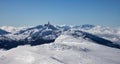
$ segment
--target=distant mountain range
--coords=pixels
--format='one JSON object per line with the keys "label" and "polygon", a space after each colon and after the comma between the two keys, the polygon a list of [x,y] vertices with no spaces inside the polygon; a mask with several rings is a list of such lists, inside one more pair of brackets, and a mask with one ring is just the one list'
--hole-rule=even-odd
{"label": "distant mountain range", "polygon": [[5,27],[5,25],[3,29],[3,27],[1,27],[0,32],[0,48],[3,49],[10,49],[16,47],[20,45],[24,45],[29,44],[32,46],[36,45],[40,45],[41,44],[54,42],[56,38],[60,36],[62,34],[69,34],[75,37],[81,37],[85,39],[85,40],[88,39],[95,42],[96,43],[111,47],[116,48],[120,48],[120,47],[119,43],[120,44],[119,40],[120,42],[120,37],[117,35],[120,34],[120,30],[118,29],[113,29],[106,27],[96,26],[87,24],[85,25],[74,26],[60,25],[56,25],[58,26],[53,25],[48,22],[48,24],[40,25],[33,27],[16,28],[12,27],[13,28],[9,27]]}

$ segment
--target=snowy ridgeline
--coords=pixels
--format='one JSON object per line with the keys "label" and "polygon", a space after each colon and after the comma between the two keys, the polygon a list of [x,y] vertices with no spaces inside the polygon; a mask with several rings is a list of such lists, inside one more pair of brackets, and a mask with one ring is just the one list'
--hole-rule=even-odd
{"label": "snowy ridgeline", "polygon": [[[120,57],[119,59],[120,53],[120,29],[118,28],[110,29],[112,28],[97,26],[90,25],[74,26],[69,26],[65,25],[61,26],[54,26],[48,23],[48,24],[25,28],[25,27],[21,29],[13,28],[13,27],[9,29],[9,27],[4,27],[0,29],[0,64],[120,64]],[[8,50],[5,50],[6,49]]]}
{"label": "snowy ridgeline", "polygon": [[[0,32],[0,48],[3,49],[10,49],[16,47],[20,45],[25,45],[30,44],[31,46],[43,44],[47,43],[54,42],[56,38],[60,36],[60,35],[65,33],[68,34],[70,33],[77,36],[78,37],[83,37],[84,39],[88,39],[93,41],[99,44],[100,44],[116,48],[120,48],[120,29],[118,28],[111,28],[98,26],[90,25],[86,24],[88,25],[73,26],[61,25],[57,26],[51,25],[49,22],[48,24],[35,26],[36,27],[22,27],[18,28],[6,26],[1,27]],[[75,32],[73,33],[70,32]]]}
{"label": "snowy ridgeline", "polygon": [[[29,38],[34,35],[38,35],[39,34],[40,36],[40,32],[42,34],[41,32],[46,32],[46,29],[48,29],[48,30],[47,30],[50,34],[49,29],[51,32],[54,30],[55,32],[55,30],[59,32],[60,31],[66,31],[72,29],[82,30],[83,31],[88,32],[90,33],[106,39],[116,43],[119,43],[120,41],[120,27],[116,28],[104,27],[100,26],[88,25],[90,24],[83,25],[73,26],[61,25],[57,25],[57,26],[49,24],[50,25],[46,24],[45,25],[41,25],[28,27],[18,27],[4,26],[0,27],[0,36],[2,35],[6,35],[4,36],[13,40],[19,40],[27,38]],[[53,34],[52,36],[46,36],[42,38],[47,39],[53,38],[53,39],[55,38]],[[0,37],[1,40],[3,37]],[[57,34],[58,35],[61,33]]]}
{"label": "snowy ridgeline", "polygon": [[102,45],[97,44],[92,41],[91,41],[87,39],[85,39],[81,37],[76,37],[69,34],[63,34],[59,36],[55,41],[56,42],[41,45],[35,46],[31,46],[27,45],[23,46],[20,46],[16,48],[11,49],[7,51],[3,50],[0,50],[0,63],[5,64],[120,64],[120,57],[119,59],[120,53],[120,49],[110,47]]}

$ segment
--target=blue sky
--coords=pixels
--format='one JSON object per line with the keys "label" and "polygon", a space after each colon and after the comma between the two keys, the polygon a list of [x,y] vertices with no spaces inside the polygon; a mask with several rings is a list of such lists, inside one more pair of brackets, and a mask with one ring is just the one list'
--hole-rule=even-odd
{"label": "blue sky", "polygon": [[64,24],[71,25],[76,25],[89,24],[98,25],[114,27],[120,26],[120,0],[0,0],[0,26],[5,26],[3,25],[12,26],[33,26],[46,23],[49,21],[53,24],[58,25]]}

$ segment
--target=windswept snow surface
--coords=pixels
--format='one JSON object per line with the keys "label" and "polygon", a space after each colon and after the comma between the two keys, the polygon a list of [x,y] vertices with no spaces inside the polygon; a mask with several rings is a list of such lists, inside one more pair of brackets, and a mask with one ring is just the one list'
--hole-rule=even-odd
{"label": "windswept snow surface", "polygon": [[[3,35],[0,36],[0,40],[4,40],[0,42],[4,44],[3,41],[6,40],[10,41],[11,45],[12,44],[11,42],[12,40],[17,42],[20,40],[21,43],[21,40],[26,41],[25,43],[29,43],[27,42],[30,41],[33,43],[37,42],[38,43],[40,39],[51,40],[55,39],[55,42],[51,43],[44,44],[33,46],[27,45],[27,44],[23,46],[22,45],[15,48],[13,48],[9,50],[3,50],[1,47],[0,52],[0,64],[120,64],[120,57],[119,59],[120,53],[120,49],[99,44],[92,40],[88,37],[86,37],[86,34],[84,34],[85,32],[87,33],[93,34],[94,36],[98,36],[101,38],[106,39],[113,42],[114,43],[120,44],[120,28],[113,28],[97,26],[90,25],[76,26],[66,26],[68,25],[60,26],[54,26],[48,23],[49,24],[41,25],[37,26],[28,28],[20,28],[22,29],[11,27],[4,27],[0,28],[2,29],[1,32],[3,32],[2,30],[4,30],[11,33]],[[38,40],[34,42],[33,42],[34,40]],[[6,47],[9,45],[5,45]],[[25,40],[28,39],[28,41]],[[76,30],[78,31],[73,31]]]}
{"label": "windswept snow surface", "polygon": [[55,42],[47,44],[40,45],[36,46],[32,46],[32,47],[28,45],[22,46],[20,46],[16,48],[11,49],[7,51],[3,50],[0,50],[0,64],[120,64],[120,49],[108,47],[103,45],[100,45],[88,40],[86,40],[81,37],[77,37],[77,38],[72,36],[68,34],[63,34],[59,36],[55,41]]}

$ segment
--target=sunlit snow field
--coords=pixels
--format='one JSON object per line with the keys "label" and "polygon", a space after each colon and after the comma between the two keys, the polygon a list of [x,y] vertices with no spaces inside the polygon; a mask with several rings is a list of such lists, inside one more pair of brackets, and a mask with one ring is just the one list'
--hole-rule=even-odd
{"label": "sunlit snow field", "polygon": [[[120,64],[120,49],[115,48],[102,45],[98,44],[91,40],[86,38],[85,40],[84,37],[85,36],[75,37],[72,35],[71,34],[73,31],[77,29],[78,30],[84,31],[98,36],[102,38],[104,38],[118,44],[120,44],[120,29],[118,28],[112,28],[106,27],[96,26],[92,28],[87,27],[87,29],[83,28],[76,28],[69,26],[62,26],[62,28],[67,28],[71,29],[71,30],[69,34],[69,30],[64,32],[59,36],[56,38],[54,42],[50,43],[33,46],[27,45],[22,46],[22,45],[19,46],[15,48],[13,48],[9,50],[0,49],[0,64]],[[24,38],[29,36],[32,33],[38,32],[40,30],[36,29],[37,28],[25,32],[25,34],[15,35],[13,34],[21,30],[19,27],[19,29],[11,27],[2,27],[1,29],[7,28],[6,29],[6,31],[13,33],[11,34],[5,35],[6,37],[11,38],[15,40],[24,39]],[[26,30],[27,28],[23,27],[22,30]],[[82,33],[77,33],[80,35],[82,35]]]}
{"label": "sunlit snow field", "polygon": [[108,47],[101,45],[96,44],[92,42],[86,41],[81,38],[79,38],[77,39],[71,36],[67,35],[62,35],[58,37],[54,43],[46,44],[35,46],[32,47],[28,45],[22,46],[17,47],[7,51],[1,50],[0,51],[0,63],[5,64],[119,64],[120,62],[120,57],[119,59],[120,53],[120,49],[119,49]]}

